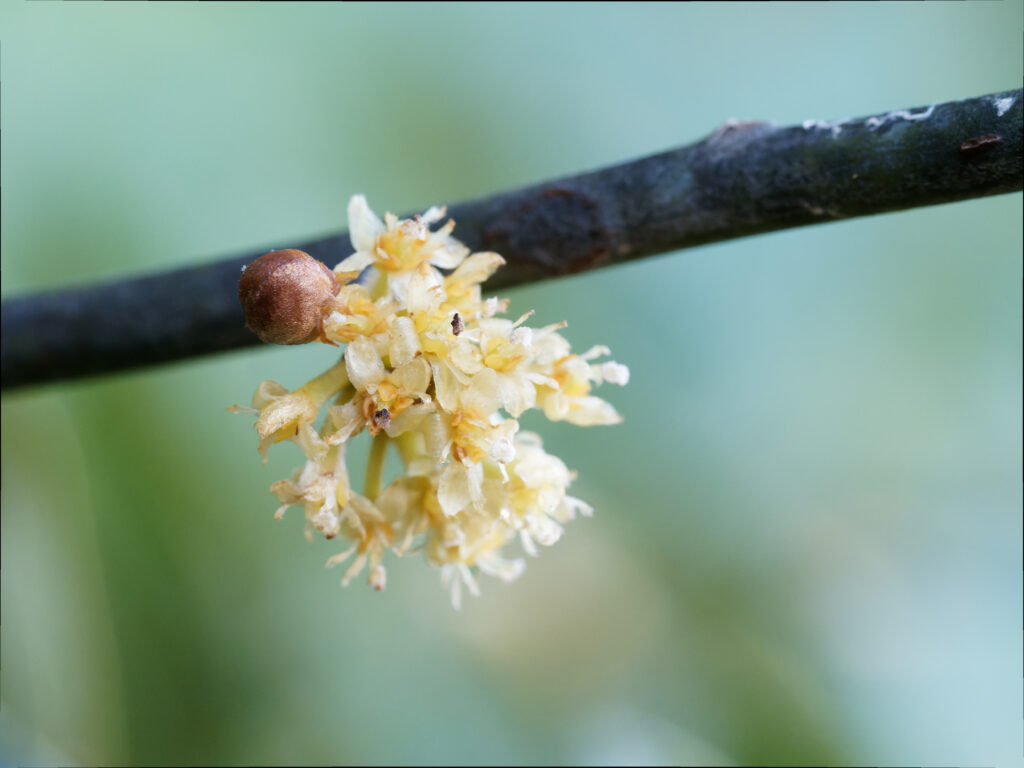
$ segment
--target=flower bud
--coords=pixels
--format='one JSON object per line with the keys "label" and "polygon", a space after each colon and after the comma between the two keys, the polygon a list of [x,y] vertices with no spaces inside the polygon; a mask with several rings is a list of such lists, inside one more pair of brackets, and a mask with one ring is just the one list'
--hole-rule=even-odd
{"label": "flower bud", "polygon": [[246,325],[264,342],[283,345],[302,344],[315,340],[319,334],[323,306],[339,291],[340,286],[333,272],[322,263],[301,250],[288,249],[267,253],[245,268],[239,282],[239,298],[245,314]]}

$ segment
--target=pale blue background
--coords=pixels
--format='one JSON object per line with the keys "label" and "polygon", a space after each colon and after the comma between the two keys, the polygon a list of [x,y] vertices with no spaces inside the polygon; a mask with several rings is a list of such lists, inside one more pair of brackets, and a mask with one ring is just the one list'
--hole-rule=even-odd
{"label": "pale blue background", "polygon": [[[392,563],[386,594],[355,584],[344,591],[321,565],[336,545],[304,542],[299,515],[275,523],[268,487],[299,460],[287,444],[261,467],[249,419],[225,413],[268,377],[296,387],[333,360],[325,347],[252,351],[3,397],[1,760],[2,764],[687,763],[805,763],[1021,765],[1021,194],[1016,194],[728,242],[513,292],[512,314],[537,307],[537,324],[564,319],[577,349],[606,342],[634,374],[629,387],[604,392],[627,419],[622,427],[583,429],[528,420],[579,475],[573,491],[597,508],[510,586],[485,579],[483,595],[454,614],[435,574],[417,559]],[[588,5],[86,4],[5,2],[0,8],[3,296],[202,262],[218,255],[293,244],[343,227],[347,197],[361,191],[378,210],[411,211],[593,168],[698,140],[727,118],[798,122],[859,116],[1015,88],[1022,84],[1022,3]]]}

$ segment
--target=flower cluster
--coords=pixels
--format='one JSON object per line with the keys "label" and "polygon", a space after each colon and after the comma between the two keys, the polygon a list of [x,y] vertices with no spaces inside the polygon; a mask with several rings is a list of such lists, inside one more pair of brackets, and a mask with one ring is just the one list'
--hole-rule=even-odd
{"label": "flower cluster", "polygon": [[[564,420],[582,426],[618,423],[621,418],[610,404],[590,393],[594,384],[627,384],[629,369],[612,361],[595,362],[610,352],[601,346],[577,356],[559,332],[565,322],[534,329],[525,324],[531,312],[514,321],[501,317],[509,301],[481,297],[481,284],[505,262],[496,252],[472,253],[451,235],[455,222],[430,230],[445,215],[442,207],[405,221],[389,213],[382,222],[359,195],[349,203],[348,216],[354,252],[332,271],[299,250],[267,254],[244,271],[240,291],[250,327],[276,343],[301,343],[313,339],[346,346],[341,361],[294,392],[270,380],[261,383],[249,408],[230,409],[258,414],[256,425],[263,457],[271,443],[289,440],[299,444],[307,460],[288,478],[270,486],[281,503],[277,518],[293,505],[304,506],[308,538],[314,532],[350,543],[347,549],[327,560],[333,566],[353,557],[342,578],[344,585],[368,567],[368,583],[378,591],[386,587],[385,550],[400,556],[418,550],[440,571],[458,609],[463,586],[476,595],[478,571],[512,581],[524,570],[524,559],[509,556],[505,550],[517,537],[528,555],[560,539],[563,524],[592,509],[566,492],[574,476],[562,461],[544,451],[539,436],[519,430],[518,416],[535,407],[552,420]],[[352,487],[345,460],[349,442],[365,429],[373,436],[362,493]],[[404,464],[404,473],[382,489],[382,469],[390,445]],[[366,280],[355,280],[368,267]]]}

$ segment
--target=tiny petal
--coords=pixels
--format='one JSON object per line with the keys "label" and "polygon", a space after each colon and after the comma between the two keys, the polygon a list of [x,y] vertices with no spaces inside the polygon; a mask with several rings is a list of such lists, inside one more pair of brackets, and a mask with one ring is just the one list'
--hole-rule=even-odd
{"label": "tiny petal", "polygon": [[459,341],[452,346],[449,354],[449,358],[452,364],[464,373],[468,375],[472,375],[479,372],[483,367],[480,350],[478,346],[472,343]]}
{"label": "tiny petal", "polygon": [[523,326],[514,329],[510,335],[510,343],[521,345],[528,349],[531,347],[533,339],[533,331],[531,328]]}
{"label": "tiny petal", "polygon": [[556,522],[545,515],[532,515],[528,521],[528,530],[532,538],[543,546],[550,546],[557,542],[563,533],[562,527]]}
{"label": "tiny petal", "polygon": [[589,396],[580,398],[573,402],[564,418],[569,422],[581,426],[608,425],[620,423],[622,418],[611,404],[595,396]]}
{"label": "tiny petal", "polygon": [[365,566],[367,558],[367,554],[365,552],[359,554],[346,571],[343,576],[341,582],[343,586],[347,586],[350,581],[361,572]]}
{"label": "tiny petal", "polygon": [[572,520],[578,514],[584,517],[591,517],[593,513],[593,507],[579,499],[572,496],[566,495],[562,505],[565,510],[565,520]]}
{"label": "tiny petal", "polygon": [[459,398],[461,386],[452,368],[445,361],[431,361],[436,397],[442,408],[450,413],[454,413],[459,407]]}
{"label": "tiny petal", "polygon": [[325,507],[309,522],[327,538],[332,538],[338,534],[340,526],[340,520],[335,510]]}
{"label": "tiny petal", "polygon": [[501,384],[498,374],[490,368],[484,368],[472,377],[470,386],[462,391],[462,404],[466,409],[482,415],[488,415],[496,411],[502,405],[502,397]]}
{"label": "tiny petal", "polygon": [[[507,262],[498,254],[491,252],[480,252],[467,257],[449,277],[448,282],[453,283],[458,282],[470,284],[479,284],[488,279],[498,268]],[[498,298],[489,299],[495,306],[498,302]]]}
{"label": "tiny petal", "polygon": [[490,455],[494,460],[502,463],[506,463],[515,459],[516,451],[512,440],[505,438],[499,438],[492,443]]}
{"label": "tiny petal", "polygon": [[506,375],[501,377],[499,383],[502,403],[506,411],[514,418],[518,418],[521,414],[535,405],[537,394],[536,389],[528,376]]}
{"label": "tiny petal", "polygon": [[413,322],[409,317],[401,316],[394,319],[391,326],[388,347],[388,353],[391,365],[396,368],[412,360],[421,352],[422,348],[419,337],[415,329]]}
{"label": "tiny petal", "polygon": [[588,361],[598,357],[605,356],[610,354],[610,350],[607,346],[601,345],[595,345],[580,356],[584,360]]}
{"label": "tiny petal", "polygon": [[430,383],[432,374],[431,367],[423,357],[417,357],[397,368],[388,378],[399,390],[410,393],[425,393]]}
{"label": "tiny petal", "polygon": [[353,544],[352,546],[342,552],[329,557],[325,564],[325,567],[333,567],[345,561],[356,551],[357,545]]}
{"label": "tiny petal", "polygon": [[[377,238],[385,232],[385,226],[369,207],[364,195],[354,195],[350,200],[348,207],[348,219],[352,246],[358,252],[372,253],[374,249]],[[353,267],[346,267],[346,269],[353,269]]]}
{"label": "tiny petal", "polygon": [[359,272],[374,263],[374,258],[371,252],[360,250],[357,251],[344,259],[335,267],[335,272]]}
{"label": "tiny petal", "polygon": [[431,264],[442,269],[453,269],[459,266],[469,254],[469,249],[462,245],[454,242],[438,248],[434,253],[430,259]]}
{"label": "tiny petal", "polygon": [[263,410],[257,422],[257,432],[261,438],[266,438],[294,423],[293,433],[297,431],[297,422],[301,420],[312,420],[315,416],[317,408],[315,404],[302,393],[296,392],[282,398],[266,406]]}
{"label": "tiny petal", "polygon": [[422,264],[411,276],[408,281],[402,303],[411,311],[433,312],[445,298],[444,285],[443,279],[439,273],[428,265]]}
{"label": "tiny petal", "polygon": [[606,382],[621,386],[625,386],[629,382],[630,372],[627,366],[611,361],[602,364],[600,368],[602,379]]}
{"label": "tiny petal", "polygon": [[437,498],[443,512],[447,517],[453,517],[470,504],[472,498],[469,473],[466,468],[459,461],[451,461],[442,472],[438,486]]}
{"label": "tiny petal", "polygon": [[252,399],[252,407],[258,410],[260,410],[268,404],[289,393],[288,389],[275,381],[269,380],[264,380],[259,385]]}
{"label": "tiny petal", "polygon": [[365,421],[357,403],[353,400],[341,406],[329,406],[328,411],[331,421],[337,430],[327,438],[328,445],[337,445],[345,442],[348,438],[357,433],[363,428]]}
{"label": "tiny petal", "polygon": [[461,528],[452,521],[443,527],[442,539],[444,546],[448,548],[460,546],[465,540],[465,535]]}
{"label": "tiny petal", "polygon": [[512,582],[519,578],[525,569],[525,563],[522,558],[517,558],[513,560],[506,560],[494,555],[489,556],[478,558],[478,565],[481,571],[489,575],[494,576],[506,582]]}
{"label": "tiny petal", "polygon": [[441,220],[446,215],[446,206],[432,206],[419,217],[421,224],[429,225]]}
{"label": "tiny petal", "polygon": [[369,585],[376,591],[383,591],[386,586],[386,571],[383,565],[376,565],[371,571],[368,580]]}
{"label": "tiny petal", "polygon": [[383,362],[372,341],[364,337],[359,337],[352,341],[345,350],[345,362],[350,382],[358,389],[366,389],[371,386],[375,387],[378,382],[385,376],[386,371]]}

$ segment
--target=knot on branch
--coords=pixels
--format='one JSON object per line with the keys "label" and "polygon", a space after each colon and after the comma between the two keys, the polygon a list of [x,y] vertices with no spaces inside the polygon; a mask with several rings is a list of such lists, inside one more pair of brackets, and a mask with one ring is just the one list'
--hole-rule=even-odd
{"label": "knot on branch", "polygon": [[559,276],[585,271],[599,266],[611,258],[617,237],[616,231],[608,226],[608,216],[595,197],[567,186],[550,186],[539,189],[485,228],[481,236],[486,248],[505,254],[510,261],[527,262],[547,276]]}

